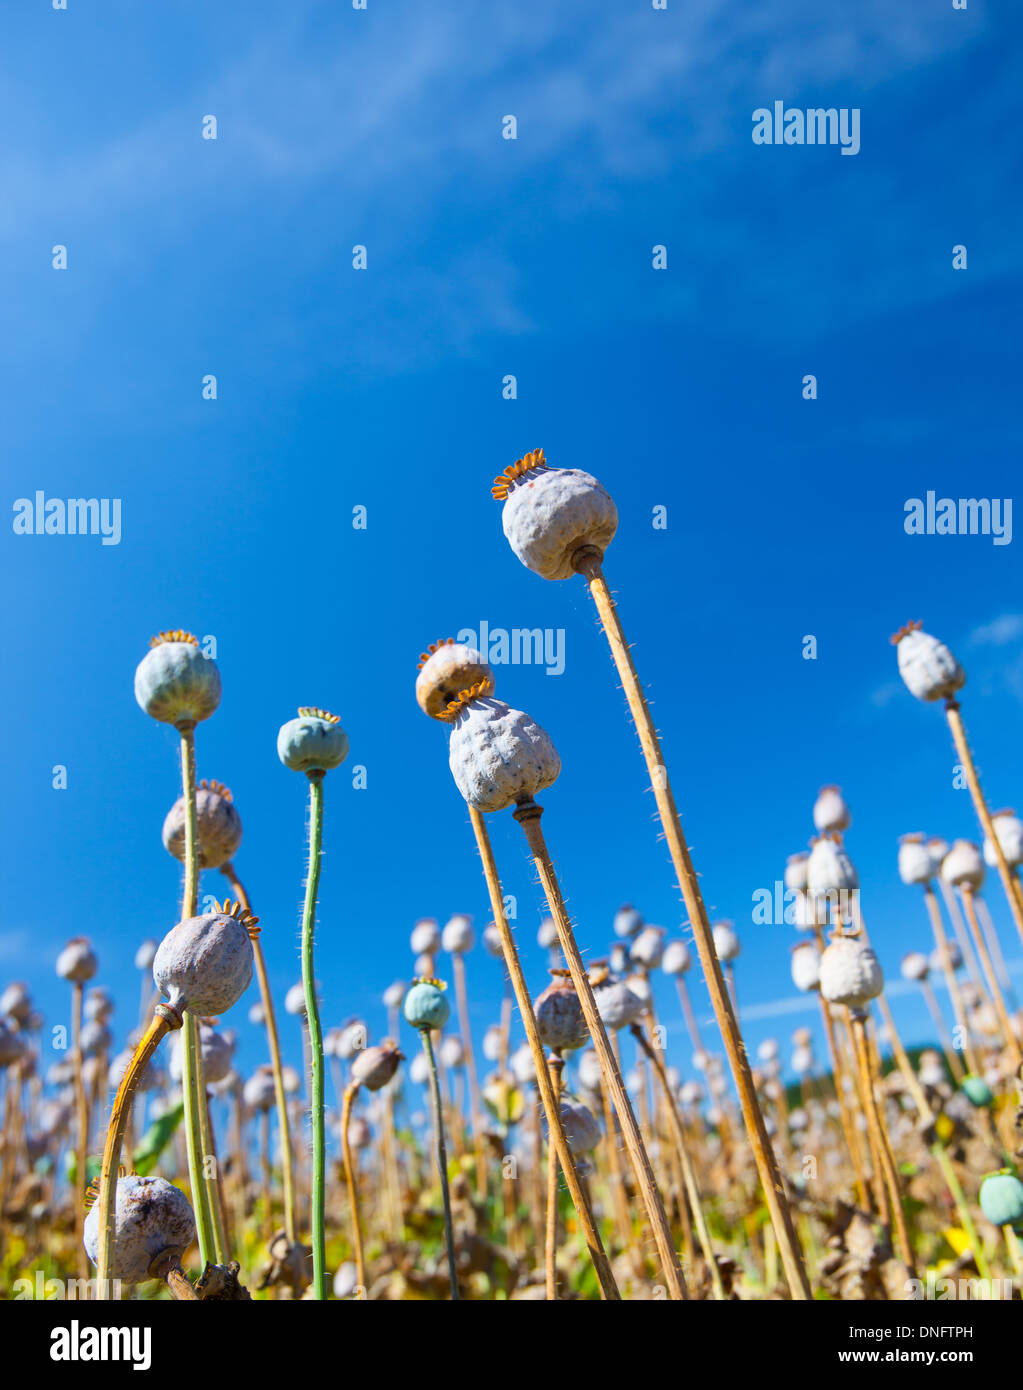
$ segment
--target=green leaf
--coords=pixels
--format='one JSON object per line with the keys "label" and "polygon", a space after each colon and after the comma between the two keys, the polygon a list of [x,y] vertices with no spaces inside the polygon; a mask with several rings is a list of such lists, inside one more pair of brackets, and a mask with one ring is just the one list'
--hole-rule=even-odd
{"label": "green leaf", "polygon": [[133,1165],[135,1172],[142,1176],[146,1176],[151,1173],[164,1149],[171,1140],[182,1120],[184,1111],[183,1102],[158,1118],[145,1133],[139,1146],[134,1152]]}

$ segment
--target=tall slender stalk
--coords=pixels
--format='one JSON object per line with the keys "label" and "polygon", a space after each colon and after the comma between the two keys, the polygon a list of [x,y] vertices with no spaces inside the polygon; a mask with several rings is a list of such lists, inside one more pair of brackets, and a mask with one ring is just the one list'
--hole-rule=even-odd
{"label": "tall slender stalk", "polygon": [[[218,1261],[213,1222],[213,1187],[215,1175],[207,1175],[201,1113],[207,1106],[197,1019],[186,1010],[182,1040],[182,1083],[189,1176],[195,1214],[200,1255],[204,1264]],[[183,803],[185,820],[184,883],[181,917],[184,921],[197,915],[199,878],[196,791],[195,725],[180,724]]]}
{"label": "tall slender stalk", "polygon": [[1006,1048],[1010,1050],[1014,1060],[1014,1068],[1018,1068],[1023,1061],[1023,1056],[1009,1017],[1007,1009],[977,915],[973,889],[965,884],[959,889],[976,948],[986,979],[988,989],[994,1004],[1004,1038]]}
{"label": "tall slender stalk", "polygon": [[[545,1244],[545,1280],[547,1301],[557,1301],[557,1270],[556,1266],[558,1219],[558,1165],[557,1152],[553,1143],[548,1143],[548,1163]],[[561,1080],[564,1067],[564,1058],[552,1051],[547,1060],[547,1066],[556,1103],[560,1106]]]}
{"label": "tall slender stalk", "polygon": [[88,1260],[83,1243],[85,1212],[85,1196],[87,1184],[87,1158],[89,1131],[89,1112],[84,1083],[81,1037],[83,1002],[83,986],[81,982],[72,981],[72,1053],[73,1081],[77,1132],[75,1157],[76,1167],[75,1214],[77,1258],[80,1275],[88,1278]]}
{"label": "tall slender stalk", "polygon": [[609,1042],[575,938],[540,824],[542,809],[535,801],[528,800],[519,804],[513,814],[522,826],[543,886],[551,915],[555,922],[559,939],[614,1106],[617,1113],[656,1245],[670,1296],[677,1300],[687,1299],[688,1295],[663,1204],[626,1088]]}
{"label": "tall slender stalk", "polygon": [[861,1091],[861,1099],[882,1168],[889,1195],[893,1232],[900,1257],[912,1276],[914,1271],[913,1254],[901,1198],[898,1174],[889,1144],[885,1126],[878,1107],[866,1028],[866,1015],[860,1011],[851,1009],[848,1014],[858,1063]]}
{"label": "tall slender stalk", "polygon": [[453,957],[453,969],[459,1026],[463,1048],[470,1103],[470,1114],[474,1146],[477,1198],[482,1201],[486,1199],[487,1189],[487,1174],[484,1150],[483,1128],[478,1081],[468,1008],[465,961],[462,952],[454,952]]}
{"label": "tall slender stalk", "polygon": [[974,1051],[965,1007],[949,954],[948,945],[938,901],[930,883],[924,885],[925,902],[943,972],[948,990],[957,1027],[961,1036],[962,1050],[965,1054],[970,1072],[978,1076],[981,1070]]}
{"label": "tall slender stalk", "polygon": [[601,564],[602,556],[595,547],[583,547],[574,558],[574,567],[586,577],[638,732],[649,773],[660,819],[685,904],[717,1022],[723,1038],[752,1150],[774,1229],[792,1299],[809,1300],[812,1295],[783,1183],[757,1098],[748,1059],[714,945],[710,923],[685,839],[653,720]]}
{"label": "tall slender stalk", "polygon": [[[490,839],[482,813],[469,805],[469,815],[484,871],[494,920],[501,942],[504,959],[526,1034],[536,1074],[536,1082],[548,1127],[549,1141],[556,1149],[604,1299],[618,1300],[620,1295],[572,1155],[561,1120],[560,1110],[547,1069],[532,1003],[505,908],[504,898]],[[613,1129],[608,1137],[613,1144]]]}
{"label": "tall slender stalk", "polygon": [[442,1195],[446,1248],[452,1301],[460,1300],[454,1244],[444,1127],[443,1109],[436,1060],[429,1029],[423,1028],[421,1032],[422,1042],[428,1065],[434,1125],[435,1159]]}
{"label": "tall slender stalk", "polygon": [[346,1088],[344,1092],[341,1121],[342,1150],[352,1226],[352,1242],[357,1274],[357,1283],[364,1298],[366,1285],[364,1256],[358,1206],[357,1183],[349,1136],[349,1126],[352,1107],[361,1085],[353,1080]]}
{"label": "tall slender stalk", "polygon": [[309,1042],[310,1062],[309,1096],[311,1113],[312,1141],[311,1239],[313,1258],[313,1288],[315,1300],[326,1300],[325,1206],[324,1052],[314,970],[314,940],[316,907],[322,848],[323,816],[323,772],[308,772],[310,794],[309,863],[304,902],[302,934],[302,972]]}
{"label": "tall slender stalk", "polygon": [[[254,956],[274,1081],[276,1110],[281,1147],[285,1230],[289,1244],[293,1245],[297,1238],[295,1214],[295,1193],[291,1134],[275,1010],[261,941],[258,935],[253,938]],[[231,885],[239,902],[246,911],[252,911],[248,896],[236,872],[232,862],[228,861],[220,869]]]}

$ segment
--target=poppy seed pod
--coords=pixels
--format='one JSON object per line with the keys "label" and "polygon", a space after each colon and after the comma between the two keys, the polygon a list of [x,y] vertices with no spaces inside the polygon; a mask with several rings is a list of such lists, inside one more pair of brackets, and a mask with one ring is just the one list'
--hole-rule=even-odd
{"label": "poppy seed pod", "polygon": [[636,936],[643,927],[643,918],[639,911],[630,904],[624,904],[616,913],[613,920],[613,929],[616,937],[628,939]]}
{"label": "poppy seed pod", "polygon": [[456,784],[468,804],[480,812],[497,812],[530,799],[556,782],[561,770],[560,758],[549,735],[526,713],[512,708],[486,693],[468,698],[468,694],[455,718],[449,744],[449,765]]}
{"label": "poppy seed pod", "polygon": [[685,1107],[700,1105],[704,1097],[704,1089],[697,1081],[689,1080],[682,1085],[679,1091],[679,1099]]}
{"label": "poppy seed pod", "polygon": [[284,1003],[285,1011],[292,1016],[304,1017],[306,1013],[306,1005],[304,988],[303,983],[299,982],[288,988],[285,996]]}
{"label": "poppy seed pod", "polygon": [[399,980],[388,986],[383,995],[384,1006],[389,1010],[396,1009],[400,1007],[406,991],[407,985],[405,981]]}
{"label": "poppy seed pod", "polygon": [[658,926],[651,925],[643,927],[633,939],[629,948],[629,955],[632,962],[648,970],[657,968],[663,961],[665,929]]}
{"label": "poppy seed pod", "polygon": [[333,1282],[333,1290],[335,1298],[340,1300],[351,1296],[359,1286],[358,1270],[354,1262],[348,1261],[341,1264],[336,1271]]}
{"label": "poppy seed pod", "polygon": [[381,1044],[365,1049],[354,1058],[351,1067],[351,1080],[365,1087],[371,1091],[378,1091],[391,1081],[404,1057],[392,1039],[384,1039]]}
{"label": "poppy seed pod", "polygon": [[1023,1184],[1011,1170],[1005,1169],[985,1177],[980,1188],[979,1199],[981,1208],[988,1221],[997,1226],[1015,1225],[1023,1219]]}
{"label": "poppy seed pod", "polygon": [[141,972],[150,972],[152,968],[159,942],[154,939],[146,939],[139,945],[134,957],[135,968]]}
{"label": "poppy seed pod", "polygon": [[500,932],[495,923],[491,922],[485,928],[482,934],[482,942],[484,947],[491,956],[498,959],[503,958],[503,946]]}
{"label": "poppy seed pod", "polygon": [[551,982],[533,1003],[539,1036],[544,1045],[556,1053],[583,1048],[589,1040],[589,1034],[580,1000],[567,971],[553,970]]}
{"label": "poppy seed pod", "polygon": [[661,965],[662,970],[666,975],[673,976],[683,975],[690,969],[692,961],[690,952],[686,942],[682,940],[672,940],[665,945]]}
{"label": "poppy seed pod", "polygon": [[769,1063],[775,1061],[779,1057],[780,1049],[778,1041],[773,1038],[766,1039],[758,1046],[757,1053],[758,1060],[763,1063]]}
{"label": "poppy seed pod", "polygon": [[463,1067],[465,1063],[465,1052],[460,1038],[456,1033],[445,1036],[439,1049],[440,1058],[444,1067],[450,1070],[457,1070]]}
{"label": "poppy seed pod", "polygon": [[441,942],[440,928],[436,920],[431,918],[425,918],[417,921],[414,925],[410,938],[410,947],[414,955],[434,955],[440,950]]}
{"label": "poppy seed pod", "polygon": [[151,639],[150,650],[137,667],[134,680],[135,697],[141,708],[154,719],[182,728],[189,727],[210,717],[217,708],[221,697],[221,678],[216,662],[204,656],[195,636],[179,630],[159,634]]}
{"label": "poppy seed pod", "polygon": [[807,884],[809,893],[818,899],[837,899],[838,894],[855,891],[858,887],[858,875],[852,862],[839,841],[828,838],[821,838],[814,841],[809,855],[807,869]]}
{"label": "poppy seed pod", "polygon": [[280,728],[277,739],[277,752],[282,763],[290,769],[308,774],[322,774],[337,767],[343,763],[349,752],[348,738],[340,723],[339,717],[316,707],[300,707],[296,718],[287,722]]}
{"label": "poppy seed pod", "polygon": [[433,644],[421,655],[415,689],[416,699],[421,709],[430,717],[446,722],[452,722],[457,711],[450,708],[462,692],[485,682],[493,686],[493,671],[475,648],[449,640]]}
{"label": "poppy seed pod", "polygon": [[920,623],[911,622],[894,634],[891,640],[896,646],[899,673],[910,692],[919,699],[928,702],[952,697],[966,682],[966,673],[947,646],[929,634],[922,631]]}
{"label": "poppy seed pod", "polygon": [[795,1047],[811,1047],[813,1036],[810,1029],[803,1026],[793,1030],[791,1041]]}
{"label": "poppy seed pod", "polygon": [[[242,826],[240,816],[234,805],[230,790],[220,782],[203,780],[196,789],[197,843],[200,868],[217,868],[231,859],[242,841]],[[162,830],[163,845],[173,857],[184,863],[186,849],[185,804],[182,796],[174,804],[165,819]]]}
{"label": "poppy seed pod", "polygon": [[930,967],[927,955],[918,951],[914,951],[905,955],[901,962],[901,973],[904,979],[915,982],[921,982],[927,979]]}
{"label": "poppy seed pod", "polygon": [[851,815],[838,787],[832,784],[821,788],[813,808],[812,814],[815,827],[819,834],[845,831],[851,823]]}
{"label": "poppy seed pod", "polygon": [[[183,1193],[166,1180],[155,1177],[142,1177],[134,1174],[118,1178],[116,1185],[114,1225],[111,1258],[110,1277],[127,1284],[139,1284],[152,1277],[150,1267],[156,1257],[166,1252],[176,1254],[180,1258],[195,1239],[195,1225],[191,1206]],[[100,1228],[100,1206],[97,1201],[91,1208],[85,1222],[83,1243],[91,1262],[97,1264]]]}
{"label": "poppy seed pod", "polygon": [[936,948],[931,953],[929,959],[930,970],[942,972],[947,969],[953,972],[957,971],[961,968],[963,961],[961,952],[956,942],[949,940],[944,943],[943,949]]}
{"label": "poppy seed pod", "polygon": [[537,940],[541,948],[550,950],[558,944],[558,936],[557,927],[553,918],[547,917],[542,920],[537,933]]}
{"label": "poppy seed pod", "polygon": [[566,1139],[574,1156],[581,1156],[593,1151],[601,1140],[601,1127],[597,1120],[586,1105],[578,1100],[566,1096],[560,1103],[560,1115]]}
{"label": "poppy seed pod", "polygon": [[407,1022],[418,1030],[435,1030],[441,1028],[450,1016],[450,1006],[446,997],[444,984],[438,980],[426,979],[413,982],[405,998],[404,1013]]}
{"label": "poppy seed pod", "polygon": [[12,1018],[23,1026],[27,1023],[33,1011],[32,999],[27,986],[24,982],[16,981],[6,987],[0,995],[0,1016]]}
{"label": "poppy seed pod", "polygon": [[184,920],[166,935],[157,950],[153,968],[154,982],[179,1014],[186,1008],[196,1015],[216,1016],[225,1012],[241,997],[251,980],[254,956],[249,931],[258,920],[243,912],[237,905],[224,902],[221,911]]}
{"label": "poppy seed pod", "polygon": [[70,940],[58,956],[56,964],[56,972],[59,977],[75,983],[82,984],[94,976],[98,968],[98,962],[87,938],[77,937]]}
{"label": "poppy seed pod", "polygon": [[105,1023],[112,1017],[114,1010],[114,1002],[109,993],[103,986],[97,986],[90,990],[84,1001],[84,1015],[87,1020]]}
{"label": "poppy seed pod", "polygon": [[484,1035],[482,1045],[483,1056],[490,1062],[496,1062],[500,1060],[503,1048],[504,1031],[500,1025],[490,1025]]}
{"label": "poppy seed pod", "polygon": [[644,1001],[622,980],[613,981],[608,980],[604,982],[593,981],[594,997],[602,1021],[608,1030],[617,1031],[634,1023],[641,1017],[645,1007]]}
{"label": "poppy seed pod", "polygon": [[821,956],[820,965],[820,987],[823,997],[831,1003],[845,1005],[854,1010],[861,1010],[869,1001],[882,993],[884,982],[881,966],[872,948],[855,936],[837,936],[832,939]]}
{"label": "poppy seed pod", "polygon": [[594,1049],[589,1048],[581,1052],[577,1060],[578,1077],[580,1085],[588,1091],[595,1092],[601,1089],[603,1081],[600,1061]]}
{"label": "poppy seed pod", "polygon": [[610,973],[616,976],[625,975],[629,970],[630,964],[628,947],[625,942],[618,941],[613,943],[609,952],[609,965]]}
{"label": "poppy seed pod", "polygon": [[549,580],[569,579],[574,573],[573,558],[582,547],[593,547],[603,554],[616,534],[618,518],[614,501],[596,479],[582,470],[548,468],[541,448],[525,455],[494,481],[493,495],[504,502],[502,521],[504,533],[517,557],[529,569]]}
{"label": "poppy seed pod", "polygon": [[524,1043],[509,1057],[509,1065],[517,1083],[521,1086],[536,1084],[536,1073],[531,1050],[528,1043]]}
{"label": "poppy seed pod", "polygon": [[793,982],[800,991],[808,992],[818,989],[820,984],[820,966],[821,956],[815,942],[800,942],[792,952],[791,971]]}
{"label": "poppy seed pod", "polygon": [[725,963],[729,963],[735,960],[739,956],[741,948],[738,936],[730,922],[722,921],[713,926],[712,931],[715,949],[719,960]]}
{"label": "poppy seed pod", "polygon": [[976,890],[981,887],[986,873],[983,857],[977,845],[965,839],[957,839],[943,860],[941,866],[941,875],[946,882],[956,887]]}
{"label": "poppy seed pod", "polygon": [[994,1097],[991,1089],[983,1078],[975,1075],[966,1075],[961,1084],[961,1089],[972,1105],[978,1108],[986,1106],[992,1102]]}
{"label": "poppy seed pod", "polygon": [[26,1049],[26,1045],[22,1037],[0,1019],[0,1068],[5,1068],[11,1066],[19,1061]]}
{"label": "poppy seed pod", "polygon": [[419,1085],[426,1085],[430,1079],[429,1064],[424,1053],[418,1052],[412,1057],[409,1067],[409,1077],[412,1082]]}
{"label": "poppy seed pod", "polygon": [[826,898],[817,899],[808,892],[797,891],[792,906],[792,921],[797,930],[812,931],[827,925],[828,919],[828,904]]}
{"label": "poppy seed pod", "polygon": [[275,1105],[276,1092],[272,1067],[267,1064],[258,1068],[256,1072],[244,1083],[243,1098],[246,1107],[255,1111],[267,1111]]}
{"label": "poppy seed pod", "polygon": [[[223,1081],[231,1071],[234,1046],[230,1038],[204,1022],[198,1029],[204,1079],[210,1086]],[[170,1055],[169,1068],[171,1079],[178,1082],[182,1081],[183,1057],[181,1034],[175,1033]]]}
{"label": "poppy seed pod", "polygon": [[266,1014],[261,1000],[256,1000],[249,1008],[247,1016],[250,1024],[259,1027],[264,1025],[266,1021]]}
{"label": "poppy seed pod", "polygon": [[804,1046],[793,1050],[791,1061],[792,1072],[799,1078],[808,1075],[813,1071],[814,1060],[812,1051]]}
{"label": "poppy seed pod", "polygon": [[113,1040],[110,1029],[102,1022],[97,1019],[93,1019],[86,1023],[81,1030],[80,1045],[83,1055],[88,1056],[94,1056],[108,1053],[111,1047]]}
{"label": "poppy seed pod", "polygon": [[783,876],[785,887],[792,892],[800,892],[805,891],[807,884],[807,867],[808,853],[804,851],[788,856]]}
{"label": "poppy seed pod", "polygon": [[942,1085],[945,1080],[945,1068],[939,1055],[931,1051],[926,1051],[920,1055],[918,1070],[919,1079],[923,1085],[933,1089]]}
{"label": "poppy seed pod", "polygon": [[[1015,868],[1023,864],[1023,821],[1010,809],[994,812],[992,819],[999,846],[1006,861],[1010,868]],[[993,844],[985,837],[983,849],[984,858],[987,865],[992,868],[997,868],[997,860]]]}
{"label": "poppy seed pod", "polygon": [[350,1060],[367,1047],[369,1030],[365,1022],[360,1019],[356,1018],[347,1022],[338,1032],[336,1042],[336,1056],[342,1060]]}
{"label": "poppy seed pod", "polygon": [[447,923],[442,931],[441,942],[443,950],[449,954],[462,954],[471,950],[474,943],[474,935],[471,918],[464,914],[455,914]]}
{"label": "poppy seed pod", "polygon": [[921,834],[910,834],[900,837],[898,853],[898,872],[903,883],[909,885],[921,885],[930,882],[934,874],[935,868],[933,856],[925,841],[925,836]]}

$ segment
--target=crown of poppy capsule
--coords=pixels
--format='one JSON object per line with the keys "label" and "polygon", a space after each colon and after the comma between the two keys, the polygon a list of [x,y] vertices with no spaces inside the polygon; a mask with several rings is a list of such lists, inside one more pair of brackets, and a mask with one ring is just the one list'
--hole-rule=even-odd
{"label": "crown of poppy capsule", "polygon": [[312,717],[321,719],[332,724],[336,724],[340,722],[340,717],[318,707],[299,707],[297,711],[298,716],[305,718]]}
{"label": "crown of poppy capsule", "polygon": [[539,448],[523,456],[494,479],[491,495],[497,500],[504,501],[517,481],[531,471],[548,468],[543,449]]}
{"label": "crown of poppy capsule", "polygon": [[239,902],[226,899],[221,903],[217,903],[214,899],[214,904],[219,914],[234,917],[246,928],[251,939],[256,939],[260,935],[258,924],[260,919],[254,915]]}
{"label": "crown of poppy capsule", "polygon": [[[89,1211],[99,1198],[101,1179],[98,1175],[90,1181],[84,1193],[83,1204],[85,1210]],[[120,1179],[129,1176],[138,1176],[133,1169],[129,1170],[125,1165],[121,1164],[118,1168],[117,1178]]]}
{"label": "crown of poppy capsule", "polygon": [[161,632],[151,638],[149,644],[151,648],[167,643],[186,643],[198,647],[199,643],[197,638],[189,632],[182,630],[171,630]]}
{"label": "crown of poppy capsule", "polygon": [[202,789],[207,790],[219,796],[229,802],[233,802],[233,794],[227,786],[220,782],[214,779],[202,779],[198,784],[197,790]]}
{"label": "crown of poppy capsule", "polygon": [[417,666],[417,670],[422,670],[430,658],[445,646],[450,646],[455,645],[455,638],[449,637],[430,644],[420,656]]}
{"label": "crown of poppy capsule", "polygon": [[917,631],[922,629],[922,620],[908,621],[904,626],[899,628],[890,638],[891,644],[896,645],[913,631]]}
{"label": "crown of poppy capsule", "polygon": [[495,689],[493,678],[487,677],[465,690],[461,691],[455,699],[448,702],[447,709],[452,718],[476,699],[492,695]]}

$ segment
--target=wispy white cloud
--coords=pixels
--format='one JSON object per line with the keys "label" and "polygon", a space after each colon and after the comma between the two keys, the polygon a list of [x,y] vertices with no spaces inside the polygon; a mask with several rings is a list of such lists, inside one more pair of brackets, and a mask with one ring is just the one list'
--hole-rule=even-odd
{"label": "wispy white cloud", "polygon": [[1002,647],[1023,638],[1023,614],[1006,614],[974,629],[970,634],[968,641],[970,646],[991,646]]}

